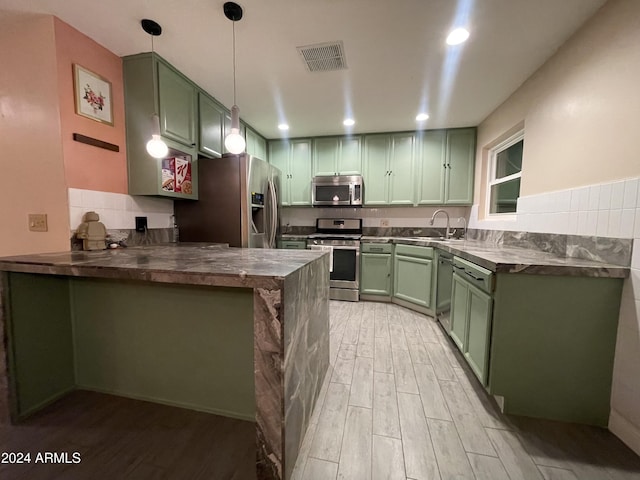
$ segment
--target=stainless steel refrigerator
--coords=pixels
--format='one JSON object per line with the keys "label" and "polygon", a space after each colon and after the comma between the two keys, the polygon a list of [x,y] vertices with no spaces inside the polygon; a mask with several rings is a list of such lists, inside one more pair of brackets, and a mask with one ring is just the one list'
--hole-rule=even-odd
{"label": "stainless steel refrigerator", "polygon": [[280,170],[264,161],[246,154],[226,154],[217,159],[199,159],[198,166],[199,197],[198,201],[177,200],[174,205],[176,222],[179,229],[179,241],[184,242],[202,242],[227,243],[232,247],[255,248],[276,248],[276,238],[279,228],[279,200]]}

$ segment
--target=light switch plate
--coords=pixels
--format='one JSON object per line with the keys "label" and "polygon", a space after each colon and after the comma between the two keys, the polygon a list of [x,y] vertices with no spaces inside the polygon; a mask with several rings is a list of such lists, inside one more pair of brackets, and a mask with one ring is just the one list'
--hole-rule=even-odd
{"label": "light switch plate", "polygon": [[29,230],[36,232],[48,232],[47,219],[47,214],[28,214]]}

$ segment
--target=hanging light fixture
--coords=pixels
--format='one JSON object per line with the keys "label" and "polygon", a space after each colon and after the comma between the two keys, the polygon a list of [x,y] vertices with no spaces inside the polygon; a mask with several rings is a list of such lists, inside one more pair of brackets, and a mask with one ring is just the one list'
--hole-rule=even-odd
{"label": "hanging light fixture", "polygon": [[[152,116],[152,138],[147,142],[146,147],[147,152],[154,158],[163,158],[167,156],[168,152],[168,147],[162,139],[160,135],[160,120],[159,116],[155,110],[155,100],[154,102],[154,112]],[[160,25],[154,21],[149,19],[143,19],[141,22],[142,29],[151,36],[152,61],[153,61],[154,49],[154,45],[153,40],[154,36],[158,36],[162,33],[162,29]],[[155,96],[157,91],[156,84],[156,76],[154,71],[153,74],[153,91]]]}
{"label": "hanging light fixture", "polygon": [[242,153],[245,149],[246,145],[245,139],[240,134],[239,108],[236,103],[236,66],[235,43],[235,22],[240,20],[244,14],[241,6],[233,2],[226,2],[223,6],[223,10],[226,17],[232,21],[233,41],[233,105],[231,109],[231,132],[226,136],[224,141],[226,149],[231,153],[236,154]]}

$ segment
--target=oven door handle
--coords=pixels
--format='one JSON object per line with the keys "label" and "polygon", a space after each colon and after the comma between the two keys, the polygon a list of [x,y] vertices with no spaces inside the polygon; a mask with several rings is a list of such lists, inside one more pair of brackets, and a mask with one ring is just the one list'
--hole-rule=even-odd
{"label": "oven door handle", "polygon": [[355,250],[357,251],[361,248],[358,246],[334,246],[330,246],[334,249],[332,250]]}

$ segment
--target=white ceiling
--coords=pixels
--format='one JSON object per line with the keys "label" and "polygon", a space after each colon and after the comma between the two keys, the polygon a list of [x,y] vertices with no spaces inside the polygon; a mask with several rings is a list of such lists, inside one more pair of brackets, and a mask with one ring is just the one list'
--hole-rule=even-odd
{"label": "white ceiling", "polygon": [[[415,114],[425,109],[431,117],[422,128],[460,127],[477,125],[520,86],[560,45],[606,1],[602,0],[239,0],[245,17],[236,23],[237,99],[242,118],[269,139],[282,136],[276,125],[284,120],[291,125],[289,136],[296,137],[346,133],[341,121],[350,113],[355,119],[354,133],[416,129]],[[0,0],[0,10],[17,10],[53,14],[120,56],[150,51],[150,37],[139,27],[141,18],[151,18],[163,26],[163,34],[155,39],[155,51],[229,108],[232,104],[232,22],[223,16],[223,0]],[[295,47],[343,40],[348,70],[308,73]],[[460,24],[467,25],[472,37],[462,46],[448,47],[444,42],[449,29]]]}

